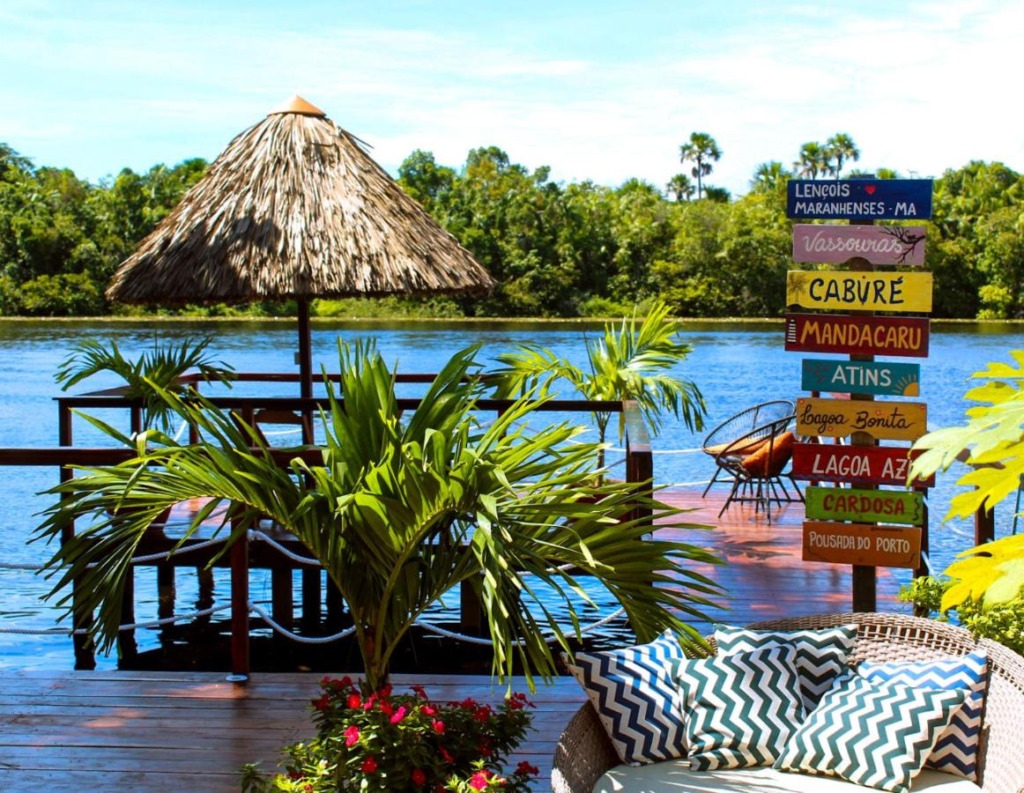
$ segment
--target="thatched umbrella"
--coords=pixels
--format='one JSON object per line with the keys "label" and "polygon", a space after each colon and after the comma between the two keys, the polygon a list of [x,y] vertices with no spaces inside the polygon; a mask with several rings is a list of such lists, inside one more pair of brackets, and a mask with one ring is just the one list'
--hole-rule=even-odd
{"label": "thatched umbrella", "polygon": [[325,297],[483,293],[495,285],[483,267],[380,167],[370,158],[355,138],[328,119],[324,112],[297,96],[234,139],[172,211],[117,270],[106,296],[125,303],[182,304],[296,298],[299,311],[299,360],[302,397],[312,396],[312,365],[308,302],[315,297]]}

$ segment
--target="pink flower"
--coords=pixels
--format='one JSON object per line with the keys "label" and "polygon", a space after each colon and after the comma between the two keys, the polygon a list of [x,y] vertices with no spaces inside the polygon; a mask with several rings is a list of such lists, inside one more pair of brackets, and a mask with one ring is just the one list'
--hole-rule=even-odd
{"label": "pink flower", "polygon": [[390,724],[397,724],[402,721],[406,714],[406,710],[405,706],[401,706],[394,713],[390,718]]}
{"label": "pink flower", "polygon": [[378,766],[374,756],[368,756],[363,762],[361,766],[361,771],[367,774],[371,774],[377,771]]}
{"label": "pink flower", "polygon": [[435,719],[431,721],[431,725],[433,730],[436,734],[444,734],[445,730],[445,726],[443,721]]}
{"label": "pink flower", "polygon": [[426,782],[426,775],[424,771],[416,767],[412,772],[411,778],[414,785],[421,788]]}
{"label": "pink flower", "polygon": [[474,773],[469,783],[470,787],[476,790],[485,790],[488,786],[488,780],[493,773],[485,769]]}
{"label": "pink flower", "polygon": [[346,746],[350,747],[359,741],[360,735],[358,727],[355,725],[350,725],[344,732],[345,742]]}

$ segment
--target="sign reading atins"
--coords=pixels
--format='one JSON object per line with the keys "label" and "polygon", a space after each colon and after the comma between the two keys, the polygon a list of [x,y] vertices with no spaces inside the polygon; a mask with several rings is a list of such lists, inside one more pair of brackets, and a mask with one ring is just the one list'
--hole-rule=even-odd
{"label": "sign reading atins", "polygon": [[806,391],[828,392],[896,396],[919,396],[920,368],[918,364],[881,362],[847,361],[809,358],[802,361],[802,373],[801,388]]}
{"label": "sign reading atins", "polygon": [[933,182],[929,179],[872,179],[816,180],[790,179],[787,184],[787,217],[809,219],[889,220],[896,219],[910,219],[923,220],[931,217]]}

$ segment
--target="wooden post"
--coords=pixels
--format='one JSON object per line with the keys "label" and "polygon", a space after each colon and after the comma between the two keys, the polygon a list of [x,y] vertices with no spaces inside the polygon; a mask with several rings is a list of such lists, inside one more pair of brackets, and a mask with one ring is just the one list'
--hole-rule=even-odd
{"label": "wooden post", "polygon": [[249,623],[249,543],[247,535],[242,535],[230,548],[231,582],[231,676],[228,678],[234,682],[243,682],[248,679],[250,670]]}

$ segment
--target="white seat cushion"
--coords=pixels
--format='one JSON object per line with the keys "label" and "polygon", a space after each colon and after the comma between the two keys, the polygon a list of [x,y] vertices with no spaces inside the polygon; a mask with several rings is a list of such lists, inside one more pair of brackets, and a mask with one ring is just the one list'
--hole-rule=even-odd
{"label": "white seat cushion", "polygon": [[[764,767],[697,772],[689,770],[687,760],[671,760],[637,767],[619,766],[608,771],[596,783],[592,793],[738,793],[743,790],[752,793],[848,793],[859,790],[871,790],[839,779],[780,772],[770,767]],[[963,778],[925,768],[914,780],[911,791],[933,791],[944,793],[977,793],[982,788]]]}

